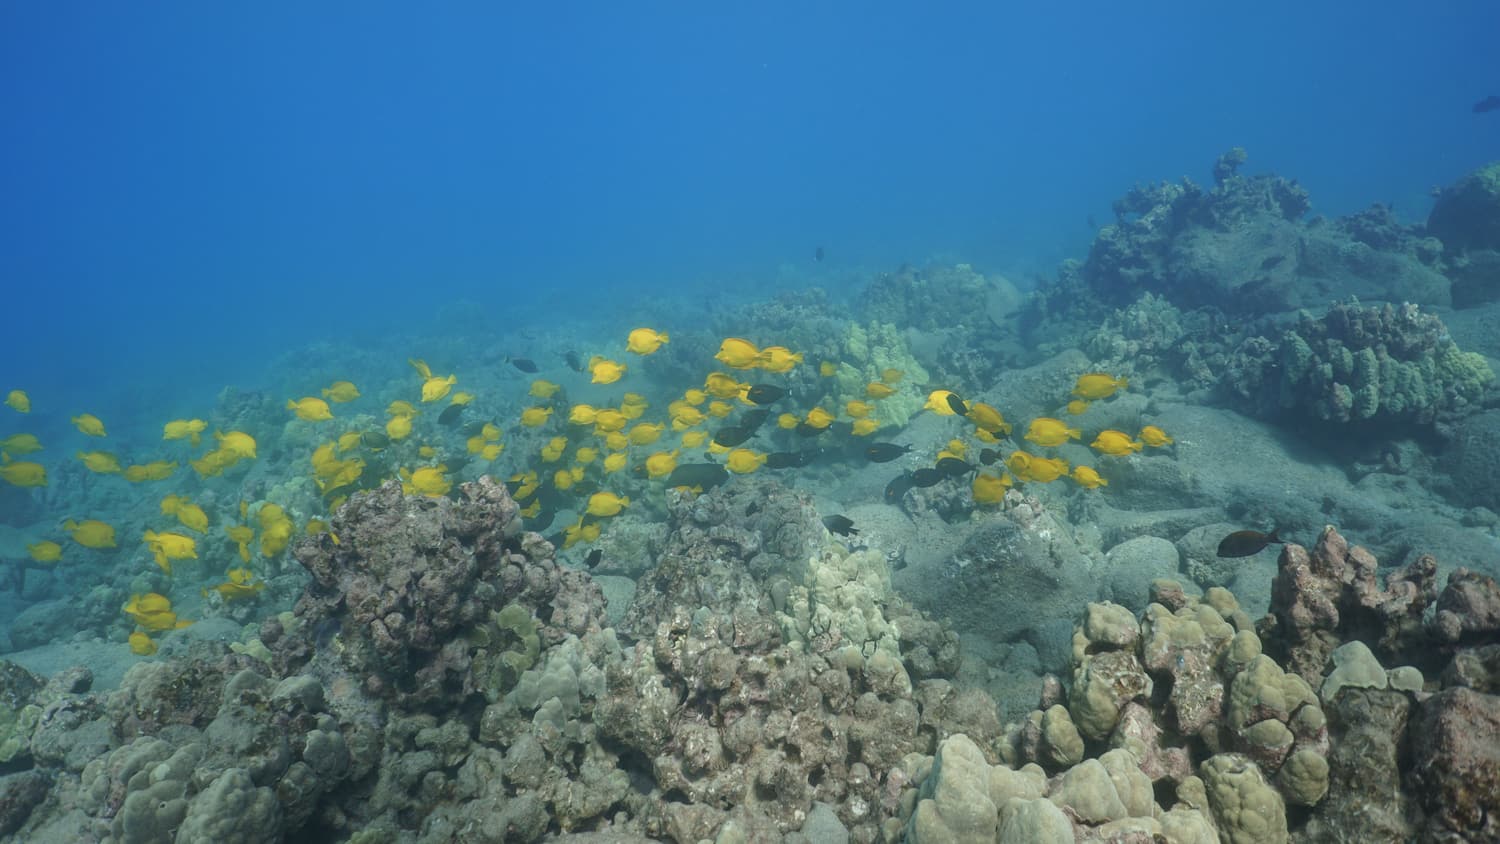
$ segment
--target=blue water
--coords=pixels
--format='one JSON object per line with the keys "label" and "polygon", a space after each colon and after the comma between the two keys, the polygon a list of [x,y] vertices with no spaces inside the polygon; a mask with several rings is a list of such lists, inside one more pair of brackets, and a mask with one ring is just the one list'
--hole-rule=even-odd
{"label": "blue water", "polygon": [[906,3],[725,4],[444,4],[419,10],[404,4],[5,3],[0,11],[0,277],[5,285],[0,380],[52,405],[108,404],[150,382],[202,406],[223,383],[252,383],[278,350],[315,341],[431,328],[441,309],[461,300],[488,306],[495,319],[553,325],[656,295],[741,298],[939,257],[1026,279],[1087,250],[1089,215],[1106,220],[1110,201],[1134,182],[1190,175],[1205,182],[1212,159],[1234,144],[1250,150],[1249,172],[1274,171],[1302,179],[1323,214],[1389,201],[1409,220],[1425,216],[1428,192],[1500,153],[1500,119],[1470,113],[1470,103],[1500,90],[1493,53],[1500,6],[1475,0],[1422,6],[1360,2],[1220,4],[949,4],[927,11]]}

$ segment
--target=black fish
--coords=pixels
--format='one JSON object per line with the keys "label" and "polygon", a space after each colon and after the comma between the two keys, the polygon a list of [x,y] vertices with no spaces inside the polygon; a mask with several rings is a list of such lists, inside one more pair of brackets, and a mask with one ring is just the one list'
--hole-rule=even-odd
{"label": "black fish", "polygon": [[767,455],[765,464],[767,468],[772,469],[798,468],[807,466],[821,453],[821,449],[809,449],[797,452],[775,452]]}
{"label": "black fish", "polygon": [[564,356],[567,364],[573,371],[581,373],[587,371],[587,367],[579,355],[576,351],[568,351]]}
{"label": "black fish", "polygon": [[952,411],[959,416],[967,416],[968,412],[968,407],[964,400],[953,393],[949,392],[945,400]]}
{"label": "black fish", "polygon": [[537,532],[547,529],[553,523],[557,511],[544,509],[535,516],[525,522],[526,529]]}
{"label": "black fish", "polygon": [[797,435],[804,437],[811,437],[818,436],[826,432],[829,426],[826,426],[821,428],[810,425],[805,422],[800,422],[794,430]]}
{"label": "black fish", "polygon": [[823,261],[825,253],[823,247],[819,246],[815,249],[813,258],[815,262],[819,262]]}
{"label": "black fish", "polygon": [[1287,256],[1279,254],[1270,256],[1263,260],[1260,265],[1260,270],[1269,270],[1283,263]]}
{"label": "black fish", "polygon": [[755,434],[754,430],[749,428],[732,426],[721,429],[714,434],[713,442],[724,447],[735,447],[745,442]]}
{"label": "black fish", "polygon": [[707,490],[724,483],[728,478],[728,472],[724,467],[712,463],[680,464],[667,478],[667,486],[672,487],[684,486],[691,487],[700,487]]}
{"label": "black fish", "polygon": [[741,416],[739,422],[739,427],[753,430],[759,428],[766,420],[769,416],[770,411],[762,409],[757,409],[748,411]]}
{"label": "black fish", "polygon": [[992,465],[1001,458],[1001,454],[997,449],[989,448],[983,448],[980,452],[980,461],[983,465],[988,466]]}
{"label": "black fish", "polygon": [[886,503],[899,506],[905,495],[914,485],[912,478],[910,473],[905,473],[893,479],[886,487],[884,491],[884,499]]}
{"label": "black fish", "polygon": [[911,451],[912,446],[881,442],[873,444],[866,448],[864,454],[869,461],[875,463],[884,463],[889,462]]}
{"label": "black fish", "polygon": [[361,443],[365,446],[372,449],[383,449],[389,446],[390,440],[388,436],[381,432],[372,431],[362,433],[360,437]]}
{"label": "black fish", "polygon": [[460,431],[467,437],[474,436],[481,434],[486,423],[484,420],[473,420],[466,424]]}
{"label": "black fish", "polygon": [[926,488],[931,487],[939,483],[945,479],[947,475],[935,468],[923,468],[915,471],[911,474],[911,481],[914,486],[921,488]]}
{"label": "black fish", "polygon": [[831,515],[823,517],[822,521],[824,525],[830,532],[845,536],[857,535],[859,531],[853,527],[854,522],[845,516],[841,515]]}
{"label": "black fish", "polygon": [[1500,110],[1500,96],[1491,95],[1480,101],[1475,104],[1471,110],[1475,113],[1483,113],[1493,111]]}
{"label": "black fish", "polygon": [[784,388],[768,384],[758,384],[749,388],[746,395],[748,400],[758,405],[769,404],[778,400],[785,396],[787,392]]}
{"label": "black fish", "polygon": [[600,562],[603,553],[601,549],[596,548],[591,550],[584,560],[585,567],[591,570],[595,568]]}
{"label": "black fish", "polygon": [[1284,542],[1277,536],[1277,532],[1274,528],[1269,534],[1251,530],[1237,531],[1226,536],[1219,544],[1216,555],[1221,558],[1234,558],[1252,556],[1271,544],[1278,544]]}
{"label": "black fish", "polygon": [[535,362],[529,359],[523,358],[507,358],[508,362],[521,372],[529,374],[536,374],[539,370]]}
{"label": "black fish", "polygon": [[450,426],[457,423],[466,405],[456,404],[451,404],[440,413],[438,419],[439,423]]}
{"label": "black fish", "polygon": [[949,456],[939,459],[936,464],[936,469],[944,475],[948,477],[960,477],[972,471],[974,467],[961,459]]}

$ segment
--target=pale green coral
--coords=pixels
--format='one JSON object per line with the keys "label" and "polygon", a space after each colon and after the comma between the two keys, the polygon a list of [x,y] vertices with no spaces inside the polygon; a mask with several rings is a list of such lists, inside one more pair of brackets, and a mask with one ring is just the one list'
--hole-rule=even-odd
{"label": "pale green coral", "polygon": [[469,635],[470,643],[476,647],[471,671],[491,703],[495,702],[516,685],[526,671],[534,666],[541,651],[540,640],[537,631],[540,625],[527,608],[518,604],[510,604],[497,612],[491,611],[489,622],[476,628]]}
{"label": "pale green coral", "polygon": [[926,398],[916,386],[929,382],[931,376],[915,359],[902,332],[890,323],[872,322],[867,327],[851,322],[841,342],[842,359],[834,378],[834,393],[829,399],[835,406],[827,409],[840,410],[848,400],[867,400],[865,389],[868,383],[881,381],[881,372],[891,369],[902,371],[905,377],[895,386],[896,394],[876,402],[872,417],[881,423],[882,428],[904,426],[923,406]]}

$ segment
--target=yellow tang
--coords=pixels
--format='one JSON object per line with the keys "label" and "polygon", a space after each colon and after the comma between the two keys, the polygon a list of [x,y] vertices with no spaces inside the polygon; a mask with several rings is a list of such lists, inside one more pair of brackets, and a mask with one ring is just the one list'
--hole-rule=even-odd
{"label": "yellow tang", "polygon": [[22,390],[17,389],[9,391],[4,402],[5,404],[20,413],[29,413],[31,408],[29,396]]}
{"label": "yellow tang", "polygon": [[898,383],[903,379],[905,374],[902,370],[891,368],[886,368],[881,371],[880,375],[881,379],[884,383],[893,385]]}
{"label": "yellow tang", "polygon": [[1062,445],[1071,439],[1080,439],[1082,433],[1080,429],[1068,427],[1066,423],[1054,418],[1040,417],[1031,421],[1024,439],[1040,446],[1051,447]]}
{"label": "yellow tang", "polygon": [[655,443],[661,436],[666,426],[662,424],[637,423],[628,433],[628,439],[631,444],[643,446]]}
{"label": "yellow tang", "polygon": [[412,471],[402,468],[399,473],[402,482],[403,492],[408,495],[419,493],[428,497],[441,497],[451,490],[452,483],[445,475],[447,467],[441,464],[435,467],[423,467]]}
{"label": "yellow tang", "polygon": [[410,416],[392,416],[385,425],[385,431],[388,438],[393,441],[398,441],[403,439],[410,435],[412,431],[412,422]]}
{"label": "yellow tang", "polygon": [[62,525],[63,529],[69,533],[77,543],[85,547],[97,549],[112,548],[116,547],[115,531],[113,527],[99,520],[86,520],[81,523],[68,518]]}
{"label": "yellow tang", "polygon": [[445,377],[429,377],[425,379],[421,389],[421,401],[425,403],[436,401],[446,397],[457,380],[455,375],[451,374]]}
{"label": "yellow tang", "polygon": [[1086,412],[1090,405],[1089,401],[1079,399],[1075,399],[1067,403],[1065,410],[1070,415],[1081,415]]}
{"label": "yellow tang", "polygon": [[737,474],[747,474],[755,471],[766,463],[767,455],[746,448],[737,448],[730,452],[726,458],[725,466],[728,470]]}
{"label": "yellow tang", "polygon": [[504,444],[498,443],[491,443],[485,445],[481,453],[482,458],[488,461],[492,461],[498,458],[505,448]]}
{"label": "yellow tang", "polygon": [[626,365],[599,356],[595,356],[591,359],[588,367],[591,373],[591,383],[602,384],[611,384],[619,381],[628,369]]}
{"label": "yellow tang", "polygon": [[1096,470],[1087,466],[1080,465],[1073,468],[1071,476],[1079,485],[1089,489],[1095,489],[1108,485],[1108,481],[1100,476]]}
{"label": "yellow tang", "polygon": [[944,390],[933,390],[929,396],[923,408],[942,416],[957,415],[949,399],[957,397],[952,391]]}
{"label": "yellow tang", "polygon": [[790,413],[782,413],[777,418],[777,424],[779,428],[786,430],[794,429],[799,425],[800,421],[798,417]]}
{"label": "yellow tang", "polygon": [[170,421],[163,426],[163,435],[162,439],[167,441],[183,439],[189,439],[192,446],[196,446],[200,443],[202,431],[206,429],[207,423],[201,419],[180,419]]}
{"label": "yellow tang", "polygon": [[651,479],[657,479],[668,476],[676,469],[678,452],[674,450],[670,452],[656,452],[649,456],[645,462],[647,477]]}
{"label": "yellow tang", "polygon": [[1147,445],[1154,448],[1158,448],[1173,444],[1174,440],[1162,429],[1156,426],[1149,425],[1142,428],[1139,434],[1139,439]]}
{"label": "yellow tang", "polygon": [[708,438],[708,432],[701,430],[684,432],[681,437],[681,442],[684,447],[691,448],[701,447]]}
{"label": "yellow tang", "polygon": [[867,398],[878,400],[890,397],[896,393],[895,389],[885,384],[876,382],[869,382],[865,388],[865,394]]}
{"label": "yellow tang", "polygon": [[616,495],[606,491],[600,491],[590,496],[586,509],[586,514],[598,517],[608,517],[616,515],[629,505],[629,498]]}
{"label": "yellow tang", "polygon": [[763,349],[758,357],[759,365],[766,370],[775,373],[786,373],[803,361],[803,354],[795,353],[783,346],[772,346]]}
{"label": "yellow tang", "polygon": [[833,377],[837,372],[837,364],[831,361],[821,361],[819,367],[819,372],[822,377]]}
{"label": "yellow tang", "polygon": [[828,427],[836,418],[831,413],[821,407],[815,407],[809,411],[804,421],[810,427],[817,429],[823,429]]}
{"label": "yellow tang", "polygon": [[852,423],[851,434],[855,436],[867,436],[874,433],[880,429],[880,422],[876,419],[872,417],[858,418]]}
{"label": "yellow tang", "polygon": [[135,483],[151,480],[163,480],[170,476],[178,467],[178,463],[165,461],[156,461],[146,464],[129,466],[124,469],[123,474],[126,480]]}
{"label": "yellow tang", "polygon": [[649,328],[636,328],[629,333],[627,340],[627,350],[633,353],[641,355],[649,355],[657,351],[661,345],[669,342],[669,335],[664,332],[658,332]]}
{"label": "yellow tang", "polygon": [[386,409],[386,413],[391,416],[413,417],[419,412],[414,405],[407,401],[398,399],[391,402]]}
{"label": "yellow tang", "polygon": [[1000,411],[992,406],[982,402],[970,402],[967,418],[975,424],[979,429],[994,433],[1010,434],[1011,426],[1007,423]]}
{"label": "yellow tang", "polygon": [[603,469],[606,474],[617,472],[625,467],[627,462],[627,455],[623,452],[616,452],[606,456],[603,461]]}
{"label": "yellow tang", "polygon": [[13,485],[23,487],[30,487],[47,486],[47,481],[45,467],[38,463],[32,462],[11,462],[8,455],[0,455],[0,478]]}
{"label": "yellow tang", "polygon": [[27,544],[28,553],[34,561],[44,563],[54,563],[60,559],[62,549],[59,543],[48,540]]}
{"label": "yellow tang", "polygon": [[143,533],[143,540],[158,566],[168,575],[172,574],[171,561],[182,559],[197,559],[195,542],[192,538],[179,534],[168,532],[156,532],[148,530]]}
{"label": "yellow tang", "polygon": [[595,421],[596,433],[606,433],[622,431],[629,420],[618,410],[607,408],[601,410],[596,414]]}
{"label": "yellow tang", "polygon": [[708,404],[708,414],[715,418],[726,418],[733,410],[733,406],[724,401],[715,399]]}
{"label": "yellow tang", "polygon": [[43,446],[35,435],[27,433],[18,433],[0,440],[0,451],[16,457],[22,456],[42,450]]}
{"label": "yellow tang", "polygon": [[339,436],[336,442],[336,448],[339,453],[343,453],[360,445],[362,433],[358,431],[349,431]]}
{"label": "yellow tang", "polygon": [[361,397],[356,385],[348,381],[336,381],[329,387],[320,391],[323,398],[336,403],[346,403]]}
{"label": "yellow tang", "polygon": [[975,502],[982,504],[996,504],[1002,502],[1006,491],[1011,484],[1009,475],[1002,475],[998,476],[984,472],[980,472],[975,475],[971,485],[972,492]]}
{"label": "yellow tang", "polygon": [[577,404],[570,409],[569,416],[569,421],[572,424],[583,425],[593,425],[599,411],[593,406],[586,404]]}
{"label": "yellow tang", "polygon": [[100,419],[92,414],[84,413],[70,418],[79,431],[89,436],[106,437],[105,427]]}
{"label": "yellow tang", "polygon": [[845,412],[851,417],[857,419],[862,419],[870,415],[873,409],[868,403],[859,400],[851,399],[845,403]]}
{"label": "yellow tang", "polygon": [[146,633],[139,631],[133,631],[128,638],[128,642],[131,652],[137,655],[145,656],[154,655],[157,651],[157,645]]}
{"label": "yellow tang", "polygon": [[287,410],[293,411],[299,419],[312,422],[325,421],[333,419],[330,407],[327,402],[320,398],[310,396],[295,400],[288,400],[285,406]]}
{"label": "yellow tang", "polygon": [[539,427],[545,424],[553,413],[552,408],[535,406],[537,407],[529,407],[523,410],[520,420],[521,424],[527,427]]}
{"label": "yellow tang", "polygon": [[122,470],[117,456],[109,452],[99,451],[88,452],[78,451],[75,455],[85,466],[91,472],[102,474],[120,474]]}
{"label": "yellow tang", "polygon": [[722,372],[711,372],[705,379],[705,389],[709,395],[718,398],[737,398],[747,385]]}
{"label": "yellow tang", "polygon": [[542,379],[538,379],[532,382],[528,391],[531,396],[544,399],[549,399],[561,389],[560,385]]}
{"label": "yellow tang", "polygon": [[500,439],[502,431],[495,424],[486,422],[482,427],[480,434],[487,442],[493,442]]}
{"label": "yellow tang", "polygon": [[1072,391],[1072,395],[1088,400],[1097,400],[1106,398],[1114,394],[1118,390],[1126,389],[1129,381],[1123,377],[1116,377],[1103,373],[1094,372],[1079,376]]}
{"label": "yellow tang", "polygon": [[1106,455],[1119,456],[1127,455],[1141,450],[1142,442],[1132,440],[1129,434],[1116,430],[1106,430],[1101,432],[1091,444],[1092,448]]}
{"label": "yellow tang", "polygon": [[721,343],[720,350],[713,357],[734,369],[748,369],[755,368],[760,362],[760,350],[753,344],[746,340],[739,338],[726,338]]}
{"label": "yellow tang", "polygon": [[227,433],[215,432],[215,438],[219,443],[220,448],[241,458],[252,459],[256,457],[257,443],[253,437],[243,432],[237,431],[231,431]]}

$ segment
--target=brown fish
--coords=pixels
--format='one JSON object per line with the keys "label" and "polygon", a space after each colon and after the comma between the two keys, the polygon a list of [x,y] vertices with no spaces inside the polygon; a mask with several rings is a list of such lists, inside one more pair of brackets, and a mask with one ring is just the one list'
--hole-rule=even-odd
{"label": "brown fish", "polygon": [[1277,535],[1277,531],[1273,529],[1270,533],[1248,530],[1236,531],[1225,537],[1220,543],[1217,550],[1217,556],[1221,558],[1233,558],[1253,556],[1271,544],[1279,544],[1283,542]]}

